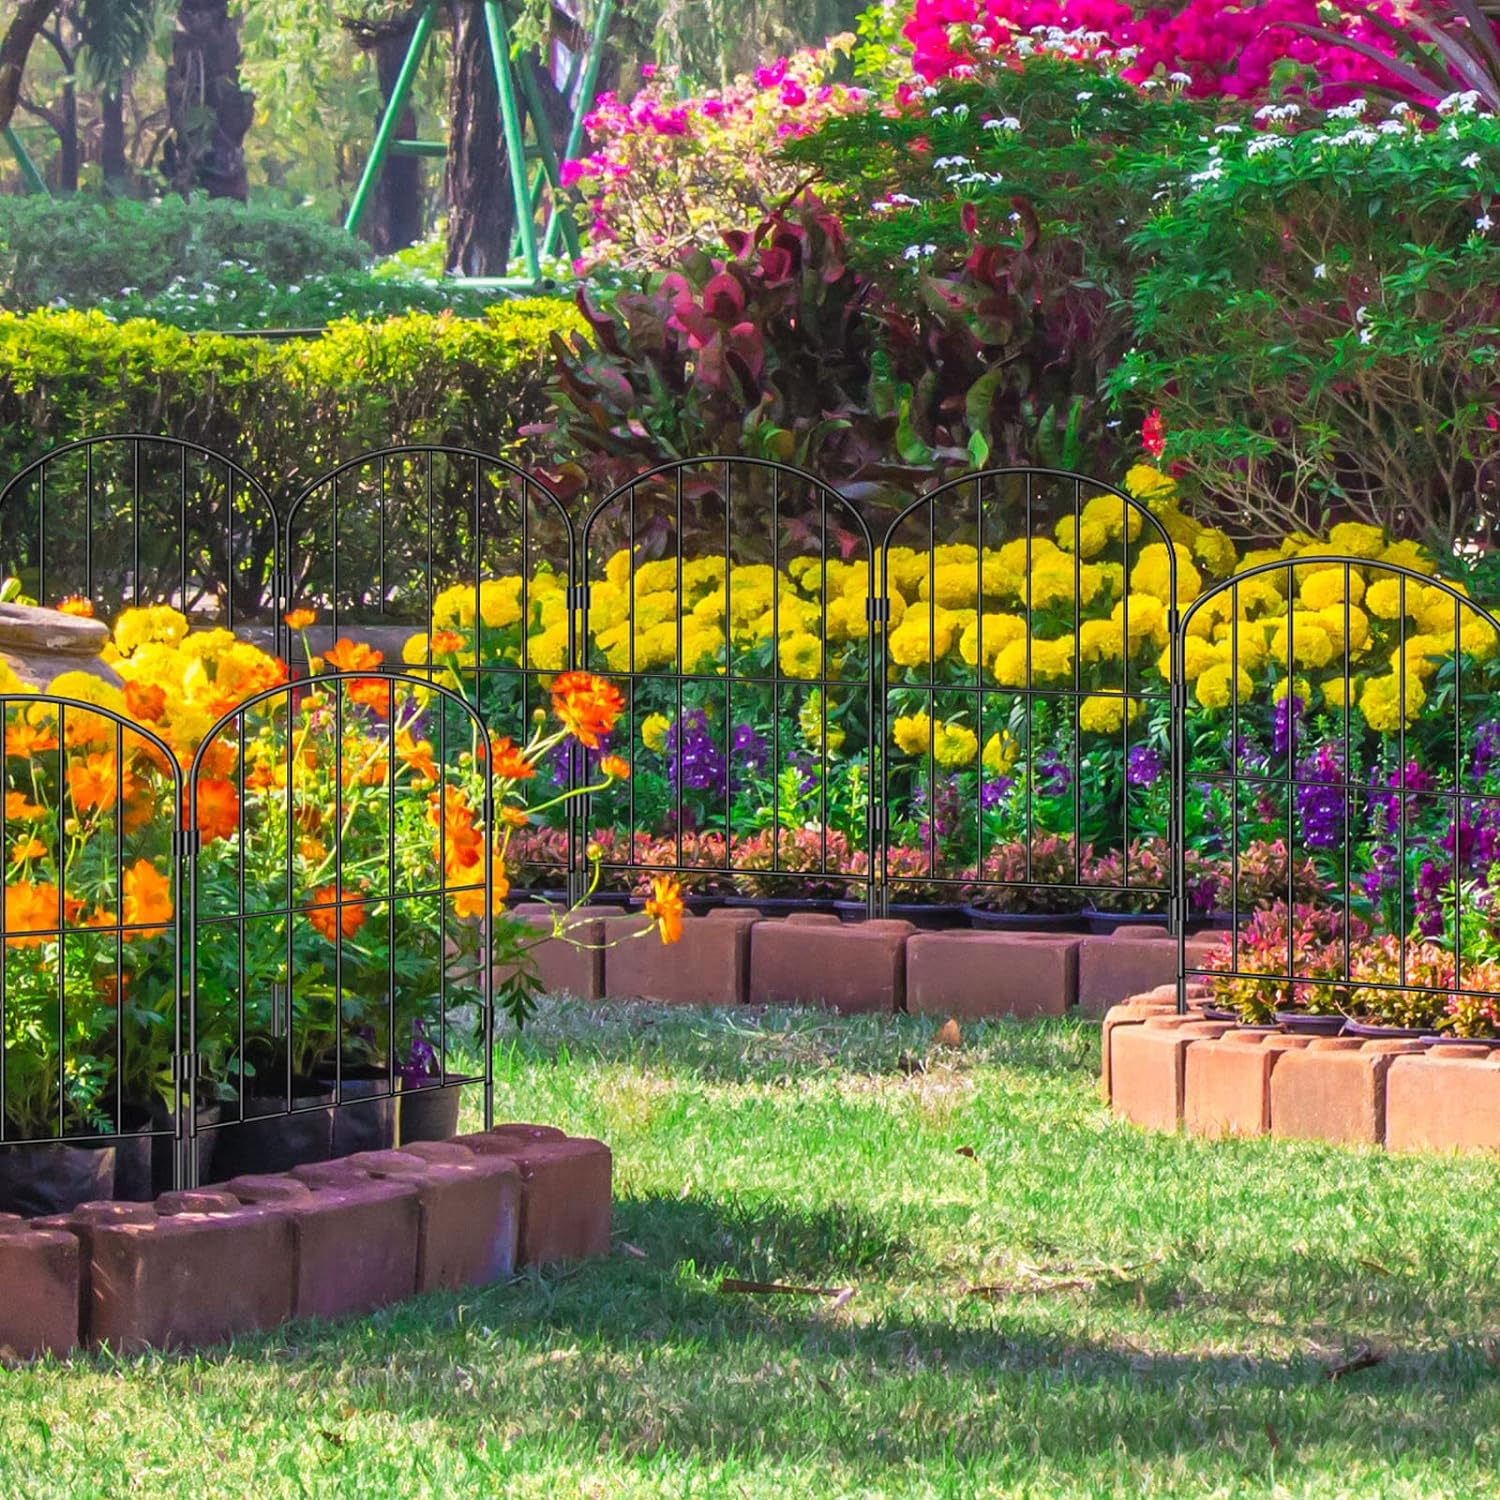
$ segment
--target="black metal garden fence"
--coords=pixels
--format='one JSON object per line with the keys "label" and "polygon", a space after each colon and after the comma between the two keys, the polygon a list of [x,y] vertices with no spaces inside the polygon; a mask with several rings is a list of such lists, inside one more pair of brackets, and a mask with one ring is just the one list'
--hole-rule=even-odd
{"label": "black metal garden fence", "polygon": [[[150,1141],[180,1183],[226,1172],[247,1140],[264,1156],[293,1125],[334,1145],[383,1140],[392,1105],[482,1086],[489,1118],[494,1017],[493,915],[503,894],[628,899],[669,873],[700,903],[821,903],[851,918],[900,912],[924,921],[1033,928],[1172,922],[1184,981],[1208,981],[1244,1014],[1325,1007],[1389,1017],[1399,995],[1415,1028],[1500,999],[1500,967],[1485,948],[1490,864],[1500,864],[1500,718],[1492,674],[1500,628],[1452,586],[1375,556],[1296,557],[1246,568],[1207,588],[1158,508],[1084,474],[1018,467],[963,476],[877,521],[804,470],[736,456],[677,461],[636,477],[587,509],[577,527],[546,481],[497,456],[434,445],[365,453],[314,479],[277,518],[264,485],[218,454],[172,440],[131,433],[60,447],[0,489],[0,547],[23,592],[52,605],[76,594],[109,619],[129,605],[170,604],[198,625],[258,633],[285,661],[264,681],[253,664],[184,718],[127,675],[125,702],[7,696],[0,1021],[0,1144]],[[557,674],[595,670],[619,682],[627,706],[612,734],[521,788],[534,813],[511,832],[502,882],[487,767],[526,738]],[[1186,943],[1191,928],[1218,922],[1232,940],[1207,964]],[[227,671],[208,649],[193,672]],[[114,738],[81,735],[90,713]],[[1270,661],[1282,696],[1260,690]]]}

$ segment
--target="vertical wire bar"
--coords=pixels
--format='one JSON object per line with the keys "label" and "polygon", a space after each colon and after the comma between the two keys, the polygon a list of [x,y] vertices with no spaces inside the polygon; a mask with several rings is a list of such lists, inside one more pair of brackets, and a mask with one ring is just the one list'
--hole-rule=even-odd
{"label": "vertical wire bar", "polygon": [[[377,516],[378,544],[379,616],[384,617],[385,603],[388,596],[388,582],[386,574],[387,541],[386,537],[387,505],[386,461],[383,457],[378,462],[378,511]],[[428,614],[428,632],[432,632],[430,608]],[[427,596],[431,600],[431,581],[429,576]]]}
{"label": "vertical wire bar", "polygon": [[[780,597],[779,532],[780,508],[779,471],[771,469],[772,499],[770,511],[772,563],[771,597],[772,601],[772,639],[770,673],[771,683],[772,762],[773,772],[780,773],[780,735],[782,684],[779,655],[780,631],[779,601]],[[780,775],[774,773],[771,779],[773,806],[773,851],[772,870],[781,870],[782,833],[780,799]]]}
{"label": "vertical wire bar", "polygon": [[975,515],[976,633],[974,673],[974,727],[979,747],[974,810],[975,856],[975,871],[982,879],[984,860],[983,809],[984,784],[985,702],[984,674],[986,658],[984,646],[985,634],[984,541],[983,476],[976,476],[973,483]]}
{"label": "vertical wire bar", "polygon": [[[683,657],[682,604],[683,468],[679,465],[674,472],[674,546],[676,557],[676,590],[677,604],[674,628],[674,654],[672,666],[675,682],[680,753],[683,735],[685,665]],[[683,820],[679,814],[674,831],[677,868],[681,870],[685,862],[682,828]],[[726,756],[725,775],[727,783],[728,769]],[[704,733],[709,733],[705,722]],[[679,777],[679,794],[682,789]]]}
{"label": "vertical wire bar", "polygon": [[[296,979],[294,929],[297,917],[294,910],[295,894],[295,863],[291,855],[295,834],[295,821],[296,769],[293,750],[296,735],[293,713],[293,689],[288,685],[284,697],[286,711],[285,734],[286,756],[286,891],[284,932],[286,965],[284,986],[278,987],[285,992],[287,1010],[285,1022],[286,1054],[284,1062],[287,1108],[291,1109],[293,1082],[292,1053],[295,1036],[295,997]],[[273,1016],[273,1033],[281,1029],[279,1016]],[[305,893],[310,905],[312,895],[310,890]],[[273,1006],[279,1006],[279,1001],[273,995]],[[309,720],[316,711],[309,711]],[[309,691],[318,691],[314,685]]]}
{"label": "vertical wire bar", "polygon": [[819,484],[818,489],[820,524],[819,538],[820,586],[819,674],[820,709],[818,754],[819,758],[820,870],[825,876],[829,873],[828,846],[828,783],[830,775],[828,741],[829,702],[831,677],[827,639],[828,631],[828,595],[827,583],[828,549],[827,491]]}
{"label": "vertical wire bar", "polygon": [[1081,667],[1077,642],[1082,613],[1081,580],[1081,559],[1078,542],[1081,519],[1081,484],[1076,476],[1073,481],[1074,545],[1074,606],[1072,668],[1073,695],[1071,701],[1073,763],[1072,774],[1074,883],[1078,886],[1082,885],[1081,773],[1082,767],[1081,740]]}
{"label": "vertical wire bar", "polygon": [[333,925],[334,935],[334,1007],[333,1024],[335,1043],[335,1119],[343,1104],[343,980],[342,957],[343,940],[344,866],[343,834],[344,826],[343,719],[346,682],[341,676],[335,686],[335,723],[334,730],[335,770],[334,783],[335,805],[335,868]]}
{"label": "vertical wire bar", "polygon": [[734,756],[733,714],[735,697],[733,690],[735,663],[731,639],[730,564],[732,536],[733,484],[733,465],[726,459],[724,466],[724,530],[723,579],[724,605],[722,617],[723,647],[725,663],[725,704],[724,727],[726,742],[726,772],[724,784],[724,860],[726,869],[734,868],[733,785],[738,765]]}
{"label": "vertical wire bar", "polygon": [[1350,978],[1352,962],[1350,930],[1353,916],[1351,841],[1356,825],[1355,789],[1353,779],[1353,753],[1349,711],[1349,689],[1351,657],[1349,639],[1352,626],[1352,566],[1346,561],[1343,566],[1344,580],[1343,610],[1344,614],[1343,651],[1342,763],[1344,826],[1342,831],[1344,914],[1343,946],[1344,952],[1343,978],[1347,987]]}
{"label": "vertical wire bar", "polygon": [[[1239,659],[1240,582],[1234,581],[1230,586],[1231,618],[1231,732],[1229,748],[1229,772],[1231,795],[1231,826],[1230,830],[1231,862],[1230,872],[1231,880],[1230,906],[1231,924],[1231,971],[1239,972],[1239,873],[1240,843],[1239,832],[1240,790],[1242,769],[1239,748],[1240,705],[1238,685]],[[1178,836],[1185,843],[1185,809],[1180,807]],[[1185,857],[1184,853],[1184,883],[1185,887]]]}
{"label": "vertical wire bar", "polygon": [[[185,615],[188,611],[187,556],[187,448],[179,448],[179,489],[178,502],[179,546],[179,608]],[[231,575],[226,581],[227,588],[232,592],[232,544],[230,558],[226,559],[226,572]],[[139,515],[140,497],[138,492],[135,498],[135,514]],[[137,579],[137,591],[139,595],[140,583]]]}
{"label": "vertical wire bar", "polygon": [[[1454,616],[1454,808],[1452,820],[1455,832],[1454,843],[1455,914],[1454,935],[1454,989],[1460,993],[1463,988],[1462,931],[1462,889],[1459,866],[1460,854],[1463,847],[1462,832],[1463,813],[1462,744],[1462,681],[1461,606],[1457,594],[1453,596]],[[1404,796],[1404,766],[1402,767],[1402,784]],[[1478,811],[1482,812],[1482,804],[1478,804]]]}
{"label": "vertical wire bar", "polygon": [[1286,922],[1287,976],[1289,983],[1289,1004],[1295,1005],[1297,971],[1294,947],[1294,869],[1296,849],[1296,777],[1295,766],[1299,740],[1295,693],[1295,664],[1293,600],[1297,586],[1296,567],[1288,563],[1286,570],[1286,699],[1288,734],[1285,773],[1287,845],[1286,890],[1287,918]]}
{"label": "vertical wire bar", "polygon": [[[933,878],[937,868],[935,807],[937,795],[935,746],[938,706],[935,638],[936,634],[936,617],[935,506],[929,497],[924,506],[927,519],[928,543],[927,551],[929,582],[927,603],[928,621],[928,644],[926,652],[926,700],[928,723],[928,753],[922,770],[925,794],[926,824],[923,842],[925,847],[927,876]],[[884,841],[889,847],[890,841],[888,832]]]}
{"label": "vertical wire bar", "polygon": [[[236,856],[238,897],[235,927],[238,949],[241,1072],[243,1072],[246,1036],[245,997],[247,969],[246,954],[246,934],[248,923],[248,909],[246,887],[245,839],[241,837],[237,842]],[[245,802],[245,715],[242,709],[234,720],[237,750],[236,763],[240,817],[243,826]],[[286,850],[287,867],[291,869],[293,844],[289,833]],[[290,807],[291,789],[288,784],[288,803]],[[290,1085],[287,1102],[290,1108]]]}
{"label": "vertical wire bar", "polygon": [[1034,714],[1036,703],[1032,671],[1033,665],[1032,636],[1033,621],[1032,548],[1033,508],[1033,472],[1029,468],[1025,474],[1024,548],[1025,552],[1025,687],[1022,694],[1026,710],[1027,744],[1026,836],[1025,863],[1027,884],[1031,883],[1033,875],[1033,847],[1035,838],[1033,797],[1036,775],[1035,736]]}
{"label": "vertical wire bar", "polygon": [[[198,953],[201,931],[198,919],[199,903],[199,860],[191,856],[188,865],[189,920],[187,926],[187,966],[188,970],[187,1013],[188,1033],[182,1080],[187,1098],[186,1129],[179,1123],[178,1131],[177,1174],[180,1183],[192,1188],[198,1185],[198,1121],[197,1098],[198,1016]],[[198,761],[196,755],[189,769],[187,826],[192,829],[197,827]],[[181,775],[175,760],[171,760],[175,804],[181,807],[183,790]],[[180,946],[182,939],[180,913],[175,925],[176,939]],[[241,1122],[243,1118],[243,1090],[241,1086],[237,1090]],[[181,1024],[181,1007],[179,1003],[179,1039]],[[241,820],[245,816],[242,803]]]}
{"label": "vertical wire bar", "polygon": [[[122,916],[124,906],[119,903],[114,931],[115,963],[115,1035],[116,1039],[115,1120],[117,1133],[123,1133],[123,1073],[125,1064],[124,1045],[124,981]],[[115,801],[114,805],[115,863],[117,902],[123,897],[123,829],[125,764],[124,759],[124,725],[117,718],[114,722],[115,736]],[[61,865],[59,865],[59,885],[63,885]],[[176,906],[174,889],[174,911]]]}
{"label": "vertical wire bar", "polygon": [[[85,484],[85,591],[91,602],[94,596],[92,558],[92,541],[94,532],[92,459],[93,447],[91,442],[84,450],[86,471]],[[137,565],[135,579],[137,596],[139,591],[139,571]],[[138,463],[139,442],[134,443]],[[40,597],[43,604],[48,602],[44,592]],[[138,481],[137,477],[137,499],[138,503]]]}
{"label": "vertical wire bar", "polygon": [[[1398,660],[1399,665],[1398,700],[1398,764],[1401,769],[1399,804],[1400,819],[1398,867],[1401,873],[1398,941],[1399,949],[1399,983],[1404,990],[1407,982],[1408,925],[1406,907],[1406,878],[1408,847],[1407,830],[1407,799],[1405,791],[1405,767],[1407,763],[1406,735],[1408,635],[1407,620],[1407,575],[1402,569],[1398,574],[1399,595]],[[1455,876],[1457,862],[1455,849]]]}
{"label": "vertical wire bar", "polygon": [[[387,849],[386,853],[387,959],[387,1030],[386,1049],[388,1094],[394,1096],[396,1089],[397,1016],[396,1011],[395,934],[397,849],[396,844],[396,790],[397,762],[395,753],[397,730],[396,682],[393,676],[387,679]],[[446,1084],[447,1060],[445,1055],[441,1064],[441,1081]],[[487,827],[486,838],[492,836]]]}
{"label": "vertical wire bar", "polygon": [[[172,1135],[172,1180],[175,1191],[188,1185],[184,1156],[186,1117],[195,1114],[194,1084],[195,1070],[191,1056],[184,1057],[182,1026],[183,1020],[183,929],[182,914],[184,897],[183,860],[173,861],[171,938],[172,948],[173,1037],[173,1096],[169,1124]],[[173,827],[178,827],[182,822],[184,811],[180,769],[174,760],[170,762],[173,773]],[[187,811],[187,827],[196,828],[196,820],[190,807]],[[187,859],[190,869],[195,862],[189,845]],[[185,1112],[183,1101],[185,1091],[189,1102]],[[117,882],[117,900],[123,887]]]}
{"label": "vertical wire bar", "polygon": [[38,531],[38,568],[39,574],[38,597],[44,604],[48,598],[46,564],[47,558],[46,535],[46,477],[49,465],[45,460],[38,471],[39,482]]}
{"label": "vertical wire bar", "polygon": [[58,1032],[57,1080],[58,1100],[58,1137],[65,1136],[66,1044],[66,976],[64,918],[64,890],[65,884],[64,859],[66,844],[64,810],[66,799],[65,747],[67,743],[66,720],[68,709],[59,702],[58,708],[57,783],[58,788],[56,864],[58,873],[56,909]]}
{"label": "vertical wire bar", "polygon": [[[0,1145],[4,1144],[8,1138],[7,1117],[7,1083],[6,1079],[7,1053],[7,990],[8,924],[7,897],[8,883],[0,878]],[[8,820],[4,797],[0,797],[0,862],[4,862],[9,844]],[[3,750],[3,738],[8,729],[11,712],[16,700],[8,696],[0,696],[0,750]]]}
{"label": "vertical wire bar", "polygon": [[[437,932],[439,959],[439,1017],[440,1049],[446,1075],[446,1060],[449,1050],[447,928],[449,904],[447,846],[447,812],[449,760],[448,751],[448,713],[440,711],[437,718],[439,734],[438,762],[441,772],[439,787]],[[492,769],[493,754],[487,754],[483,760],[489,774]],[[444,702],[439,695],[439,705]]]}

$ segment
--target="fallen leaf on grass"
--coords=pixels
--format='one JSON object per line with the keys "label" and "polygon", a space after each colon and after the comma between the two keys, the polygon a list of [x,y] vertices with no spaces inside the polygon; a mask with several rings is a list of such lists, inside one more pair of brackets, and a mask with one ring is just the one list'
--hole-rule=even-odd
{"label": "fallen leaf on grass", "polygon": [[925,1059],[912,1057],[909,1053],[902,1052],[898,1057],[896,1066],[898,1070],[907,1075],[924,1074],[928,1071]]}
{"label": "fallen leaf on grass", "polygon": [[835,1311],[839,1310],[854,1298],[857,1294],[857,1288],[850,1287],[840,1290],[831,1303],[830,1310]]}
{"label": "fallen leaf on grass", "polygon": [[1324,1375],[1330,1381],[1336,1381],[1353,1373],[1377,1366],[1385,1361],[1387,1355],[1377,1352],[1368,1346],[1363,1346],[1346,1359],[1336,1364],[1325,1366]]}
{"label": "fallen leaf on grass", "polygon": [[973,1147],[965,1145],[955,1149],[957,1154],[972,1159],[977,1160],[977,1154]]}
{"label": "fallen leaf on grass", "polygon": [[1281,1442],[1277,1432],[1268,1420],[1265,1424],[1265,1430],[1268,1442],[1273,1453],[1279,1455],[1281,1448]]}
{"label": "fallen leaf on grass", "polygon": [[1492,1336],[1486,1336],[1482,1341],[1481,1347],[1488,1365],[1493,1368],[1500,1364],[1500,1343]]}
{"label": "fallen leaf on grass", "polygon": [[960,1027],[955,1019],[949,1018],[938,1031],[934,1038],[934,1045],[956,1049],[961,1046],[962,1037]]}
{"label": "fallen leaf on grass", "polygon": [[639,1248],[627,1242],[621,1242],[620,1249],[622,1253],[632,1258],[643,1260],[648,1258],[646,1252]]}
{"label": "fallen leaf on grass", "polygon": [[335,1447],[344,1447],[346,1440],[341,1433],[328,1429],[320,1429],[320,1436]]}
{"label": "fallen leaf on grass", "polygon": [[835,1298],[835,1306],[842,1306],[856,1293],[854,1288],[816,1287],[725,1278],[718,1284],[718,1290],[723,1293],[814,1296]]}
{"label": "fallen leaf on grass", "polygon": [[1390,1276],[1394,1274],[1388,1267],[1371,1257],[1358,1256],[1357,1263],[1369,1270],[1383,1276]]}

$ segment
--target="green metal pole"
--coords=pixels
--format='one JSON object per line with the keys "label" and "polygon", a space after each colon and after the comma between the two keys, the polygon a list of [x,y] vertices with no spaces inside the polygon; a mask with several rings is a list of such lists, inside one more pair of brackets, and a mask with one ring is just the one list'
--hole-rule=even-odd
{"label": "green metal pole", "polygon": [[[575,159],[583,141],[584,119],[592,108],[608,30],[614,12],[614,0],[600,0],[600,6],[589,44],[580,91],[564,150],[564,160]],[[552,253],[558,229],[558,216],[555,210],[549,219],[543,243],[543,254],[548,257]]]}
{"label": "green metal pole", "polygon": [[[548,227],[561,218],[561,230],[569,255],[576,260],[581,254],[581,246],[577,230],[570,211],[562,201],[559,165],[552,141],[538,83],[529,57],[524,55],[517,60],[522,89],[532,119],[541,167],[541,174],[552,189],[553,205]],[[533,202],[537,195],[533,189]]]}
{"label": "green metal pole", "polygon": [[538,284],[542,278],[535,227],[530,211],[529,192],[526,177],[526,159],[520,114],[514,90],[510,66],[510,42],[507,25],[499,0],[484,0],[484,11],[501,109],[504,141],[509,165],[516,215],[527,273]]}
{"label": "green metal pole", "polygon": [[415,24],[409,48],[377,131],[370,155],[346,216],[345,229],[352,234],[356,232],[366,212],[378,178],[390,149],[400,115],[404,108],[436,20],[440,0],[429,0]]}
{"label": "green metal pole", "polygon": [[30,192],[43,196],[50,196],[50,192],[44,179],[26,150],[18,135],[10,125],[4,127],[3,136],[13,155]]}

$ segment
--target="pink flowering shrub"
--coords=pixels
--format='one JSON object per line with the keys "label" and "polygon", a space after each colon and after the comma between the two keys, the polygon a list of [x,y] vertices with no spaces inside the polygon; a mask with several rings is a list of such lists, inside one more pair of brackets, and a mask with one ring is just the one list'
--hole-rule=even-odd
{"label": "pink flowering shrub", "polygon": [[586,123],[594,148],[588,155],[562,164],[564,186],[577,186],[589,196],[589,246],[581,269],[655,269],[669,264],[686,248],[715,240],[721,231],[761,221],[797,190],[804,174],[780,158],[777,143],[813,130],[827,118],[864,108],[865,91],[828,81],[838,58],[849,51],[851,37],[834,37],[821,49],[804,51],[762,67],[726,89],[687,99],[675,98],[674,75],[661,70],[628,102],[604,93]]}
{"label": "pink flowering shrub", "polygon": [[[1334,46],[1299,33],[1290,24],[1325,25],[1316,0],[1275,0],[1238,4],[1230,0],[1189,0],[1182,8],[1153,7],[1140,12],[1115,0],[917,0],[904,32],[913,49],[913,69],[928,82],[968,72],[983,55],[1001,53],[1024,55],[1038,44],[1032,34],[1046,28],[1062,34],[1051,42],[1078,59],[1111,50],[1124,65],[1123,76],[1134,83],[1186,74],[1175,81],[1192,97],[1259,98],[1267,93],[1277,70],[1284,64],[1307,68],[1317,76],[1314,96],[1321,105],[1338,105],[1375,84],[1393,81],[1377,64],[1349,48]],[[1337,29],[1392,56],[1397,49],[1390,40],[1362,21],[1348,19]],[[1398,5],[1385,4],[1381,13],[1399,25]]]}

